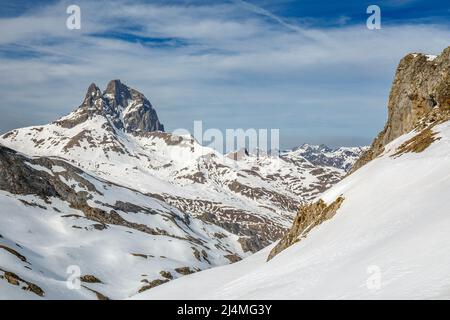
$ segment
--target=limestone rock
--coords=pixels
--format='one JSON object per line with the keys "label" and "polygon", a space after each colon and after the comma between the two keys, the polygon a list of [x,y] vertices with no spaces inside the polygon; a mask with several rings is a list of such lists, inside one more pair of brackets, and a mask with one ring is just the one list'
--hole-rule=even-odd
{"label": "limestone rock", "polygon": [[387,122],[384,128],[378,135],[367,152],[356,162],[351,171],[353,172],[382,153],[385,145],[402,135],[411,131],[431,112],[447,113],[450,108],[450,47],[448,47],[437,57],[421,54],[409,54],[401,60],[398,66],[392,88],[390,93],[388,105],[388,117]]}

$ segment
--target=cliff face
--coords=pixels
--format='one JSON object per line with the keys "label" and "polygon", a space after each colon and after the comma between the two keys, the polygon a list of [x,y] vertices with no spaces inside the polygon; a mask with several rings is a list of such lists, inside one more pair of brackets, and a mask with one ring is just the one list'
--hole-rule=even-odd
{"label": "cliff face", "polygon": [[409,54],[401,60],[398,66],[390,94],[388,104],[388,117],[386,125],[373,142],[371,146],[355,164],[350,172],[353,172],[382,153],[385,145],[402,135],[411,131],[424,119],[429,117],[432,122],[431,111],[441,120],[447,119],[447,115],[450,108],[450,47],[448,47],[437,57],[421,54]]}
{"label": "cliff face", "polygon": [[[390,94],[388,106],[388,119],[384,128],[375,139],[370,147],[355,164],[349,173],[351,173],[382,154],[386,145],[397,138],[414,130],[418,133],[401,145],[392,157],[396,157],[408,152],[422,152],[435,141],[440,139],[432,129],[436,125],[450,120],[450,46],[437,57],[420,54],[410,54],[403,58],[399,64]],[[321,199],[314,203],[301,206],[291,228],[269,254],[268,261],[283,250],[304,238],[312,229],[335,215],[344,199],[339,196],[335,201],[328,205]]]}

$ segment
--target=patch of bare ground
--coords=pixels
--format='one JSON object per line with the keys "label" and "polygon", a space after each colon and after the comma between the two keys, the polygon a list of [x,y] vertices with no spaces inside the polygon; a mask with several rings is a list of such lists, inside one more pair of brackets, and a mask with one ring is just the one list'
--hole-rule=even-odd
{"label": "patch of bare ground", "polygon": [[344,200],[343,196],[339,196],[335,201],[328,205],[321,199],[314,203],[302,205],[296,218],[295,219],[291,228],[271,251],[267,260],[268,261],[285,249],[304,238],[305,238],[312,229],[334,216]]}
{"label": "patch of bare ground", "polygon": [[440,139],[440,137],[436,137],[436,132],[433,132],[431,128],[428,127],[410,139],[405,142],[397,148],[397,152],[390,157],[399,157],[406,153],[420,153],[427,149],[432,143]]}
{"label": "patch of bare ground", "polygon": [[164,271],[160,271],[160,275],[165,278],[171,280],[173,279],[173,275],[170,272],[166,271],[162,270]]}
{"label": "patch of bare ground", "polygon": [[22,261],[28,263],[27,258],[19,253],[15,250],[4,245],[0,245],[0,249],[3,249],[13,255],[14,255]]}
{"label": "patch of bare ground", "polygon": [[190,180],[195,183],[203,184],[206,183],[206,179],[205,175],[201,172],[196,172],[195,174],[191,174],[178,177],[180,178],[178,179],[186,179]]}
{"label": "patch of bare ground", "polygon": [[227,254],[229,255],[225,255],[223,256],[229,260],[231,264],[239,261],[243,259],[242,258],[235,254]]}
{"label": "patch of bare ground", "polygon": [[150,282],[148,282],[146,279],[145,281],[149,283],[147,284],[140,288],[138,292],[140,293],[155,287],[165,283],[171,280],[165,279],[157,279]]}
{"label": "patch of bare ground", "polygon": [[16,286],[21,286],[22,291],[23,290],[32,292],[37,295],[41,297],[45,296],[45,292],[40,287],[33,283],[26,280],[25,280],[16,274],[12,272],[0,268],[0,271],[3,272],[3,275],[0,275],[0,279],[4,279],[5,280],[10,284]]}
{"label": "patch of bare ground", "polygon": [[184,275],[188,275],[196,272],[192,270],[188,267],[181,267],[179,268],[175,268],[175,271],[180,274]]}
{"label": "patch of bare ground", "polygon": [[148,255],[139,253],[131,253],[131,255],[138,257],[140,257],[146,259],[149,257]]}
{"label": "patch of bare ground", "polygon": [[84,275],[80,277],[80,279],[82,282],[89,283],[103,283],[103,282],[93,275]]}

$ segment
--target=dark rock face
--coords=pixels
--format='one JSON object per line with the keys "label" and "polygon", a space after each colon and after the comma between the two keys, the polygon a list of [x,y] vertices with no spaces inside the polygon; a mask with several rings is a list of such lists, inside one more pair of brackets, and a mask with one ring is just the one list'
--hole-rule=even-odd
{"label": "dark rock face", "polygon": [[411,131],[425,118],[429,117],[430,113],[438,113],[443,120],[450,109],[450,47],[448,47],[439,56],[434,58],[421,54],[409,54],[400,61],[389,97],[388,108],[388,118],[385,126],[373,142],[370,148],[355,164],[352,169],[352,172],[356,170],[382,153],[385,145],[402,135]]}
{"label": "dark rock face", "polygon": [[125,111],[123,115],[123,126],[126,132],[132,133],[137,131],[140,132],[164,131],[164,126],[160,123],[155,110],[149,101],[143,94],[121,83],[121,80],[113,80],[108,83],[108,85],[102,96],[106,99],[108,107],[116,114],[120,114],[121,108],[125,108]]}
{"label": "dark rock face", "polygon": [[66,128],[71,128],[79,124],[96,115],[103,116],[107,118],[115,128],[131,133],[149,132],[158,131],[164,131],[164,127],[159,121],[156,111],[148,99],[141,93],[125,85],[119,80],[113,80],[108,83],[106,90],[102,93],[100,89],[93,83],[89,86],[82,104],[72,113],[68,116],[56,121],[56,123]]}

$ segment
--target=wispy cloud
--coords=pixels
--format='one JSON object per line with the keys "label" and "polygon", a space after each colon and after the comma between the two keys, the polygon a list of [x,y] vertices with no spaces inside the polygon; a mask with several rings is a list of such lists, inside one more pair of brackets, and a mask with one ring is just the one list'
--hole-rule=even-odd
{"label": "wispy cloud", "polygon": [[359,24],[332,28],[306,27],[294,24],[265,9],[243,1],[192,5],[160,2],[148,3],[120,0],[113,2],[79,2],[82,12],[82,30],[68,30],[65,26],[67,1],[34,10],[18,17],[0,18],[0,28],[13,31],[0,34],[0,93],[2,97],[0,128],[6,130],[18,126],[48,122],[68,112],[80,103],[86,88],[93,81],[104,87],[111,78],[119,78],[146,94],[156,107],[161,119],[169,130],[180,127],[191,128],[193,120],[202,119],[206,126],[222,128],[235,127],[280,128],[283,146],[289,146],[307,141],[331,143],[367,143],[381,126],[385,118],[387,94],[398,60],[409,51],[424,51],[437,54],[448,45],[449,25],[390,25],[379,31],[366,30],[364,21]]}

